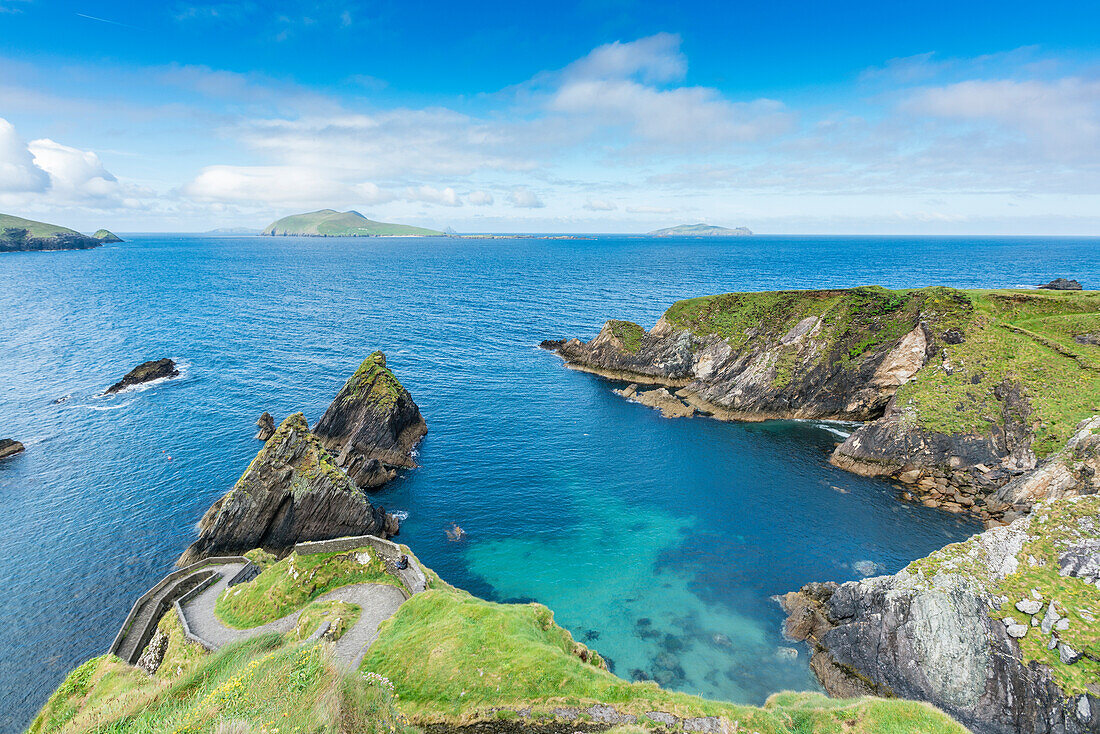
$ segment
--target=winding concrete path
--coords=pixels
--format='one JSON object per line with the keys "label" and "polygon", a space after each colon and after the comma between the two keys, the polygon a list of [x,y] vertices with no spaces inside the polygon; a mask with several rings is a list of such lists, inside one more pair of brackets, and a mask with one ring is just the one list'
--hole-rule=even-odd
{"label": "winding concrete path", "polygon": [[[316,601],[338,600],[358,605],[362,610],[358,621],[335,643],[334,653],[339,665],[351,670],[358,667],[370,646],[377,638],[379,625],[394,614],[405,599],[403,592],[391,584],[362,583],[339,588],[319,597]],[[234,629],[223,624],[214,613],[215,601],[227,587],[229,579],[242,568],[242,564],[226,564],[214,568],[222,574],[218,580],[181,607],[192,633],[218,648],[230,643],[268,632],[288,632],[296,626],[301,610],[260,626],[246,629]]]}

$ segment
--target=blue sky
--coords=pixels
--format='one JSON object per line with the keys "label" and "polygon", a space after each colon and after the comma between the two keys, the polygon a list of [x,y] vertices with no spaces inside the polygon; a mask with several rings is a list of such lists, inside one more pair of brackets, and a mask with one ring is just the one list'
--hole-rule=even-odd
{"label": "blue sky", "polygon": [[87,229],[199,231],[221,226],[262,226],[281,215],[323,207],[354,208],[372,217],[467,231],[639,231],[695,220],[786,233],[1100,233],[1100,4],[1093,2],[755,2],[640,3],[609,0],[546,3],[360,2],[349,0],[136,3],[0,0],[0,210]]}

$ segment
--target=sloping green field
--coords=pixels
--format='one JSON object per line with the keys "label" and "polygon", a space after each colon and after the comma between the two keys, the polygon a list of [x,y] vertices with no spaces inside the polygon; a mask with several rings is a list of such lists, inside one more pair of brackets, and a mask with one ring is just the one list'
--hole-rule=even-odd
{"label": "sloping green field", "polygon": [[441,232],[428,229],[399,224],[379,222],[368,219],[356,211],[340,212],[329,209],[289,216],[274,222],[264,229],[263,235],[338,236],[439,236]]}
{"label": "sloping green field", "polygon": [[0,214],[0,233],[9,228],[20,229],[27,229],[29,237],[40,238],[47,238],[55,235],[64,234],[75,235],[80,234],[74,230],[56,225],[26,219],[10,215]]}

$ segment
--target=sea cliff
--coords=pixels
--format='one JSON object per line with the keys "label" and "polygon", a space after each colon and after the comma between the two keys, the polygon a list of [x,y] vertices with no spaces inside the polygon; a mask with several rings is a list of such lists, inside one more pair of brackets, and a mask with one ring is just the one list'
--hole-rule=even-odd
{"label": "sea cliff", "polygon": [[[940,287],[906,290],[861,287],[853,289],[724,294],[676,302],[649,331],[629,321],[609,320],[595,338],[586,343],[576,339],[542,342],[573,367],[625,382],[668,388],[687,414],[698,413],[725,420],[824,419],[864,422],[832,455],[833,464],[861,474],[888,477],[905,484],[910,498],[957,512],[971,512],[988,521],[1006,522],[1025,512],[1038,497],[1034,493],[1007,495],[998,490],[1065,446],[1076,426],[1100,404],[1100,294],[1093,292],[962,290]],[[631,400],[656,402],[646,389],[635,389]],[[677,412],[665,396],[658,396],[665,412]]]}

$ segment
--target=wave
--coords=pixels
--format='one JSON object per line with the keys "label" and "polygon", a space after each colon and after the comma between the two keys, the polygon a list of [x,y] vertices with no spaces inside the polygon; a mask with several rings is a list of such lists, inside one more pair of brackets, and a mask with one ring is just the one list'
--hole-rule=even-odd
{"label": "wave", "polygon": [[409,518],[409,512],[404,510],[389,510],[388,513],[389,514],[396,518],[399,522],[403,522]]}
{"label": "wave", "polygon": [[99,406],[85,404],[80,406],[89,410],[98,411],[113,411],[122,409],[127,407],[135,402],[136,398],[119,404]]}

